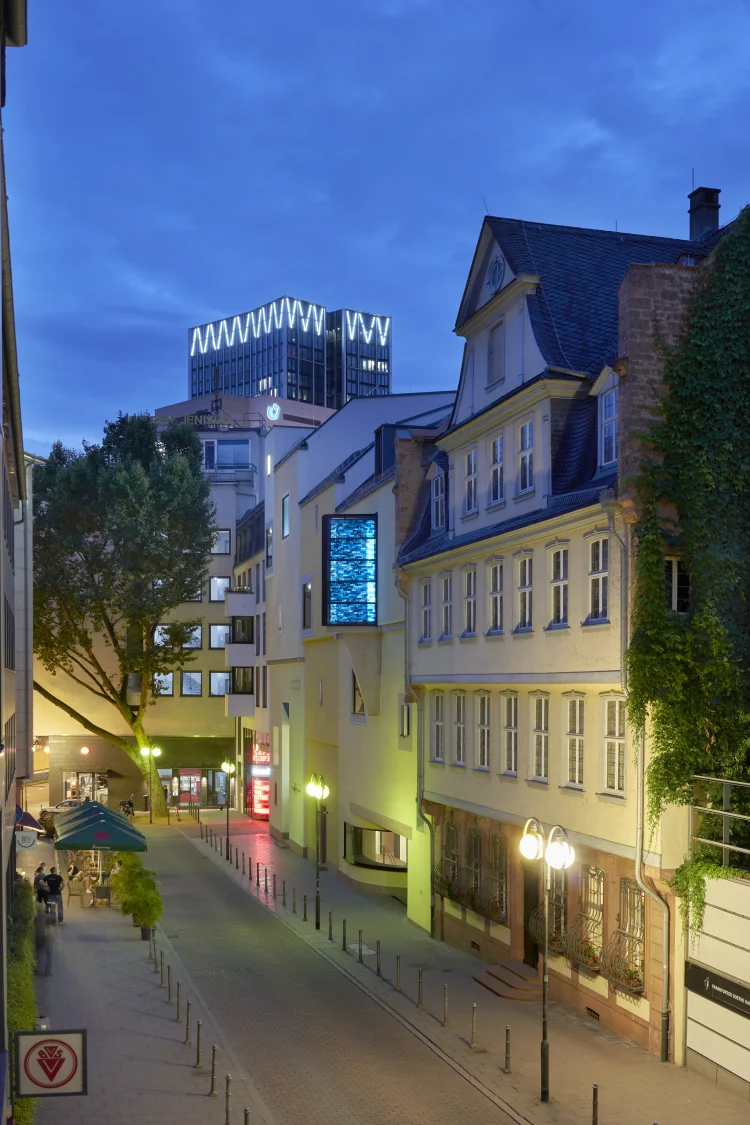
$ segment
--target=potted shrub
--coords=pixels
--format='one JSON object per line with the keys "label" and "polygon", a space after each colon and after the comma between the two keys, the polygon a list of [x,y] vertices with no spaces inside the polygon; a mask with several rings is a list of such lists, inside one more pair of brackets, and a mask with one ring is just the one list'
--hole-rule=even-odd
{"label": "potted shrub", "polygon": [[141,940],[149,940],[153,928],[159,920],[163,910],[163,905],[161,897],[155,886],[151,887],[143,885],[134,913],[135,924],[141,927]]}

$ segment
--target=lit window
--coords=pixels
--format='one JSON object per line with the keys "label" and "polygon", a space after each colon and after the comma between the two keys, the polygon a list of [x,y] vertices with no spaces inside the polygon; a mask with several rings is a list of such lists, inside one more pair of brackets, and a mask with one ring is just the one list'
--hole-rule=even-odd
{"label": "lit window", "polygon": [[446,575],[441,579],[442,599],[442,626],[441,639],[450,639],[452,635],[452,575]]}
{"label": "lit window", "polygon": [[503,565],[501,561],[490,565],[488,569],[489,627],[489,633],[501,633],[503,628]]}
{"label": "lit window", "polygon": [[517,774],[518,764],[518,695],[514,693],[508,693],[503,698],[504,712],[505,757],[504,768],[506,773]]}
{"label": "lit window", "polygon": [[445,526],[446,509],[445,502],[445,475],[440,471],[433,479],[432,484],[432,527],[434,531]]}
{"label": "lit window", "polygon": [[567,703],[567,753],[568,769],[567,780],[569,785],[583,787],[584,751],[584,698],[568,698]]}
{"label": "lit window", "polygon": [[202,693],[202,672],[181,672],[181,692],[182,696],[200,696]]}
{"label": "lit window", "polygon": [[680,613],[688,613],[690,608],[690,584],[688,571],[681,559],[669,558],[665,560],[665,595],[667,608]]}
{"label": "lit window", "polygon": [[551,602],[551,624],[556,625],[567,624],[568,618],[568,548],[562,548],[552,551]]}
{"label": "lit window", "polygon": [[624,793],[625,769],[625,732],[626,720],[625,701],[621,699],[607,699],[605,703],[605,784],[607,791],[619,793]]}
{"label": "lit window", "polygon": [[422,583],[421,598],[422,625],[421,642],[427,642],[431,640],[431,581]]}
{"label": "lit window", "polygon": [[224,696],[230,693],[230,671],[209,672],[209,694],[212,696]]}
{"label": "lit window", "polygon": [[200,649],[202,646],[202,627],[198,625],[191,628],[187,634],[187,638],[183,645],[183,648],[190,649]]}
{"label": "lit window", "polygon": [[608,539],[594,540],[590,545],[590,599],[589,616],[591,620],[606,620],[608,616]]}
{"label": "lit window", "polygon": [[302,585],[302,630],[310,630],[312,627],[312,585],[311,581],[305,581]]}
{"label": "lit window", "polygon": [[328,625],[351,625],[362,624],[375,625],[377,621],[377,516],[323,516],[323,624]]}
{"label": "lit window", "polygon": [[267,570],[271,569],[273,565],[273,530],[270,526],[266,531],[265,565]]}
{"label": "lit window", "polygon": [[477,750],[477,768],[487,770],[490,766],[490,694],[482,693],[477,696],[477,733],[478,737]]}
{"label": "lit window", "polygon": [[352,704],[351,713],[355,716],[365,716],[365,706],[363,697],[354,671],[352,668]]}
{"label": "lit window", "polygon": [[600,464],[604,466],[615,462],[617,458],[618,397],[618,389],[614,388],[600,396]]}
{"label": "lit window", "polygon": [[504,453],[504,440],[502,435],[492,440],[490,448],[490,473],[489,504],[500,503],[504,498],[504,480],[503,475]]}
{"label": "lit window", "polygon": [[214,537],[214,541],[212,549],[213,554],[231,554],[231,530],[216,530]]}
{"label": "lit window", "polygon": [[465,463],[464,513],[468,514],[477,511],[477,449],[472,449],[465,454]]}
{"label": "lit window", "polygon": [[[211,624],[209,627],[209,647],[212,649],[223,649],[230,641],[230,626],[227,624]],[[238,621],[243,619],[234,619]]]}
{"label": "lit window", "polygon": [[290,533],[290,497],[288,493],[282,497],[281,508],[281,518],[282,538],[287,538]]}
{"label": "lit window", "polygon": [[214,602],[223,602],[225,599],[225,593],[231,588],[231,579],[228,577],[210,577],[209,582],[209,601]]}
{"label": "lit window", "polygon": [[519,494],[533,489],[534,484],[533,439],[533,421],[529,421],[519,428]]}
{"label": "lit window", "polygon": [[465,724],[466,714],[466,695],[462,692],[456,692],[454,696],[454,762],[458,765],[464,765],[466,760],[466,728]]}
{"label": "lit window", "polygon": [[266,457],[266,475],[270,477],[272,470],[272,459],[269,453]]}
{"label": "lit window", "polygon": [[474,636],[476,633],[476,600],[477,578],[476,570],[470,569],[464,573],[464,636]]}
{"label": "lit window", "polygon": [[432,744],[432,756],[435,761],[442,762],[444,759],[444,694],[441,692],[436,692],[432,694],[433,708],[432,725],[433,729]]}
{"label": "lit window", "polygon": [[157,674],[154,677],[154,696],[172,696],[174,690],[173,686],[174,680],[174,674],[170,672],[171,673]]}
{"label": "lit window", "polygon": [[532,698],[533,718],[534,722],[532,752],[533,777],[538,780],[547,780],[549,763],[549,697],[545,695],[538,695]]}
{"label": "lit window", "polygon": [[533,618],[532,611],[532,585],[533,561],[530,556],[519,561],[518,601],[518,630],[531,630]]}

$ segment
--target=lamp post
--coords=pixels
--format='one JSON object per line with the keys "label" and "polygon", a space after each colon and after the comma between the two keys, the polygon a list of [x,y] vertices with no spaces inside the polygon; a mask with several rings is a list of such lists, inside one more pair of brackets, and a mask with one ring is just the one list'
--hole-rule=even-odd
{"label": "lamp post", "polygon": [[227,775],[226,811],[227,815],[226,830],[226,860],[231,861],[230,839],[229,835],[230,809],[231,776],[235,771],[235,765],[227,761],[224,761],[221,768]]}
{"label": "lamp post", "polygon": [[547,1009],[548,1005],[549,902],[550,892],[550,871],[552,867],[557,870],[568,869],[574,862],[575,854],[564,829],[557,824],[552,827],[546,840],[541,823],[537,818],[532,817],[527,820],[519,847],[522,856],[529,860],[543,859],[544,901],[544,929],[543,964],[541,1066],[541,1102],[549,1102],[549,1050]]}
{"label": "lamp post", "polygon": [[161,755],[161,751],[158,747],[150,748],[145,747],[141,749],[141,755],[149,758],[149,823],[153,824],[153,759]]}
{"label": "lamp post", "polygon": [[321,909],[320,896],[320,863],[321,841],[321,801],[327,798],[330,792],[329,787],[325,784],[323,776],[313,773],[311,779],[306,788],[307,794],[316,800],[316,888],[315,911],[315,930],[320,930]]}

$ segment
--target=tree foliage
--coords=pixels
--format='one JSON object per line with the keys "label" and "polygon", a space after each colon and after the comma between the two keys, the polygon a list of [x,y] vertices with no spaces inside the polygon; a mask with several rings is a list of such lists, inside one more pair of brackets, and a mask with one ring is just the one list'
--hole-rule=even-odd
{"label": "tree foliage", "polygon": [[146,714],[158,689],[159,677],[182,669],[194,656],[184,645],[199,619],[170,621],[170,612],[192,598],[205,581],[215,527],[208,483],[201,472],[201,445],[190,426],[173,424],[159,434],[151,415],[121,415],[105,425],[102,444],[85,444],[82,451],[69,450],[56,442],[47,461],[34,469],[34,651],[47,671],[77,685],[76,700],[91,696],[110,705],[132,733],[132,740],[103,728],[86,716],[84,705],[73,707],[37,681],[34,688],[89,730],[127,751],[142,769],[140,748],[151,745],[146,730]]}

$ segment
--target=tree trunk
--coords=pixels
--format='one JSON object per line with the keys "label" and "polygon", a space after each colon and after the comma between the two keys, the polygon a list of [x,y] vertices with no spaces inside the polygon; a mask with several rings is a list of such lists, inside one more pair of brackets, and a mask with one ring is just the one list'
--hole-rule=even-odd
{"label": "tree trunk", "polygon": [[140,723],[136,721],[132,727],[137,746],[132,752],[129,751],[130,756],[137,765],[143,775],[152,805],[154,816],[166,817],[167,813],[165,797],[161,779],[158,773],[158,759],[141,753],[143,749],[153,750],[153,740],[148,737]]}

